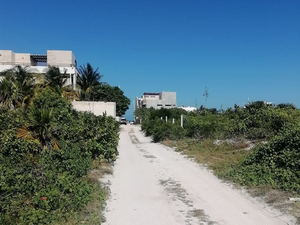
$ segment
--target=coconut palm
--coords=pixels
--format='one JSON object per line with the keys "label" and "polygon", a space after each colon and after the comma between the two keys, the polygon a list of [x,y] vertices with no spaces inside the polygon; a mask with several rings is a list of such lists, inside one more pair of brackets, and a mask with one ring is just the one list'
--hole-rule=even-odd
{"label": "coconut palm", "polygon": [[77,84],[80,88],[81,92],[82,92],[85,94],[89,94],[91,91],[92,87],[101,84],[100,80],[102,77],[98,71],[98,67],[95,71],[92,67],[88,62],[87,65],[80,66],[79,71],[79,73],[77,77]]}
{"label": "coconut palm", "polygon": [[72,89],[72,87],[68,86],[67,86],[63,89],[62,94],[62,96],[67,99],[67,100],[72,102],[74,100],[80,100],[80,96],[78,91]]}
{"label": "coconut palm", "polygon": [[68,76],[65,70],[64,73],[61,73],[59,68],[54,66],[50,66],[49,65],[48,70],[45,74],[44,78],[45,80],[45,84],[50,87],[55,89],[59,89],[62,90],[62,89],[65,85],[67,82]]}
{"label": "coconut palm", "polygon": [[23,67],[19,65],[18,65],[10,69],[9,69],[3,72],[2,75],[13,82],[16,83],[20,84],[22,86],[30,84],[32,84],[34,80],[33,81],[34,75],[29,71],[29,67],[27,66]]}
{"label": "coconut palm", "polygon": [[21,105],[22,104],[23,96],[20,89],[17,88],[16,85],[6,78],[3,78],[0,82],[0,105],[4,106],[4,107],[12,109],[17,107]]}
{"label": "coconut palm", "polygon": [[29,116],[27,119],[28,121],[26,125],[19,129],[18,128],[17,136],[20,138],[33,140],[41,145],[41,149],[52,146],[54,150],[59,148],[58,142],[55,136],[55,129],[53,125],[51,123],[53,117],[52,113],[53,109],[43,108],[39,109],[34,107],[32,108],[31,108],[29,112]]}
{"label": "coconut palm", "polygon": [[24,106],[28,104],[33,95],[35,82],[33,73],[29,72],[28,67],[22,67],[18,65],[11,69],[6,70],[1,74],[5,77],[0,81],[0,103],[10,108],[15,108],[22,105]]}

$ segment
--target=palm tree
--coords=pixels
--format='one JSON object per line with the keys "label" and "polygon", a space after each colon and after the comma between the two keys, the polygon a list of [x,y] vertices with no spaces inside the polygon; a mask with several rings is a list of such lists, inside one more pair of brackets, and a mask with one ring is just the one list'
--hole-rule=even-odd
{"label": "palm tree", "polygon": [[43,108],[39,109],[34,107],[30,109],[30,110],[27,124],[19,129],[18,128],[17,136],[20,138],[26,139],[33,140],[39,144],[40,144],[41,148],[42,149],[43,149],[49,146],[52,146],[55,150],[59,148],[58,142],[55,136],[55,129],[51,123],[53,117],[52,113],[53,109]]}
{"label": "palm tree", "polygon": [[22,67],[19,65],[11,69],[6,70],[1,74],[5,77],[0,81],[0,102],[1,104],[10,108],[15,108],[22,105],[23,106],[28,105],[33,95],[35,82],[33,73],[30,73],[28,67]]}
{"label": "palm tree", "polygon": [[21,93],[20,89],[17,88],[16,85],[6,78],[3,78],[0,82],[0,105],[4,106],[5,107],[11,109],[15,108],[21,105],[22,103],[23,98],[23,94]]}
{"label": "palm tree", "polygon": [[68,100],[68,101],[72,102],[74,100],[80,100],[80,96],[78,92],[78,91],[72,89],[72,87],[68,86],[67,86],[63,89],[62,94],[62,96]]}
{"label": "palm tree", "polygon": [[92,87],[96,86],[100,84],[101,84],[100,80],[102,77],[98,71],[98,67],[95,71],[92,67],[88,62],[87,65],[80,66],[79,70],[79,74],[77,77],[77,84],[80,88],[83,93],[88,95],[91,91]]}
{"label": "palm tree", "polygon": [[62,89],[65,85],[67,81],[68,77],[69,76],[65,73],[67,72],[65,70],[64,73],[61,73],[59,68],[54,66],[49,66],[44,78],[45,80],[45,84],[50,87],[56,89],[60,90],[61,93]]}

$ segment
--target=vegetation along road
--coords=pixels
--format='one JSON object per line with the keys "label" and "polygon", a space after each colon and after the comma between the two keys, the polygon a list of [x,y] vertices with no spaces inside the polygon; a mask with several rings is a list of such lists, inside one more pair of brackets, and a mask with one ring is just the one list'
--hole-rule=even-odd
{"label": "vegetation along road", "polygon": [[293,218],[283,215],[277,211],[268,207],[264,204],[253,199],[242,191],[234,188],[230,185],[218,180],[211,172],[175,151],[171,148],[152,142],[150,138],[144,136],[140,130],[140,126],[123,125],[121,129],[119,145],[119,156],[115,165],[114,174],[106,178],[104,182],[108,182],[111,192],[111,196],[107,203],[105,211],[106,225],[136,225],[150,225],[184,224],[188,225],[199,224],[213,224],[248,225],[259,224],[263,225],[290,224],[295,224]]}

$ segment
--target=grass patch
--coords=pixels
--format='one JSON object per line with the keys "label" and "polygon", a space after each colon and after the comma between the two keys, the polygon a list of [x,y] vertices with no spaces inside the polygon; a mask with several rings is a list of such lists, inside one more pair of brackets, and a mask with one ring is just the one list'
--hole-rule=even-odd
{"label": "grass patch", "polygon": [[225,178],[226,176],[232,168],[234,166],[247,156],[249,155],[249,151],[245,150],[246,147],[248,147],[247,143],[243,144],[240,140],[237,145],[235,142],[222,142],[216,143],[210,139],[199,140],[195,139],[183,139],[178,141],[166,140],[162,143],[171,147],[175,147],[177,152],[179,151],[188,156],[194,158],[198,162],[204,165],[208,166],[208,168],[213,170],[216,175],[220,177]]}

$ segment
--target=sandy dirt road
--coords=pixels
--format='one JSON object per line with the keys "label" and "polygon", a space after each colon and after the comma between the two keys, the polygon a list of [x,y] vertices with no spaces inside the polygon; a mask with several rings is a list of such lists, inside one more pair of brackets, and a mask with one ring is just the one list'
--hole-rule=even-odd
{"label": "sandy dirt road", "polygon": [[108,183],[111,191],[111,195],[106,207],[104,214],[106,218],[105,225],[193,225],[197,224],[236,225],[266,225],[295,224],[295,220],[267,207],[267,206],[252,199],[238,190],[219,180],[210,172],[196,163],[170,148],[164,146],[160,144],[152,143],[150,138],[144,137],[138,126],[124,125],[120,134],[119,151],[119,156],[114,167],[114,172],[112,176],[106,178],[104,182]]}

